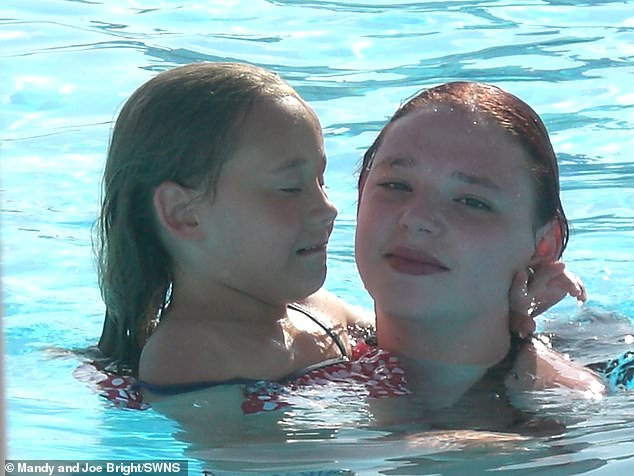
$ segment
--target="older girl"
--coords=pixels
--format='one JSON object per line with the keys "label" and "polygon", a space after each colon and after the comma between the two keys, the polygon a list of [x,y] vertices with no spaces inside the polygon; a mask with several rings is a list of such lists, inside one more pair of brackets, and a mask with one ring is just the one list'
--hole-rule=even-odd
{"label": "older girl", "polygon": [[441,85],[422,92],[399,108],[365,155],[359,182],[358,221],[356,235],[356,259],[362,279],[375,304],[378,345],[404,359],[408,385],[425,408],[450,407],[474,388],[489,389],[483,394],[500,396],[508,391],[562,386],[601,395],[604,385],[592,372],[574,364],[534,340],[511,338],[506,325],[509,313],[509,290],[515,276],[538,266],[552,266],[561,255],[568,241],[568,225],[560,199],[557,161],[546,130],[540,118],[526,103],[497,87],[484,84],[460,82]]}

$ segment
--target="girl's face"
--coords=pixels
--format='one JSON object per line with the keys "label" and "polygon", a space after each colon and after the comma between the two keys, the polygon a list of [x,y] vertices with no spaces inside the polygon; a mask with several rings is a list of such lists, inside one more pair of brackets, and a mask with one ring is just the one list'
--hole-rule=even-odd
{"label": "girl's face", "polygon": [[203,225],[206,237],[204,245],[208,256],[207,273],[227,286],[267,302],[286,302],[303,298],[320,288],[324,281],[326,270],[326,247],[337,211],[327,197],[324,188],[324,174],[326,163],[321,127],[313,111],[296,97],[282,99],[260,102],[253,107],[239,129],[240,143],[232,156],[223,166],[217,184],[203,211]]}
{"label": "girl's face", "polygon": [[498,125],[466,110],[437,105],[420,108],[397,120],[386,134],[364,183],[359,200],[356,236],[356,260],[363,282],[374,300],[378,311],[406,318],[426,318],[467,319],[475,312],[497,312],[508,307],[508,294],[513,276],[528,266],[535,249],[534,213],[536,200],[526,155],[521,146]]}

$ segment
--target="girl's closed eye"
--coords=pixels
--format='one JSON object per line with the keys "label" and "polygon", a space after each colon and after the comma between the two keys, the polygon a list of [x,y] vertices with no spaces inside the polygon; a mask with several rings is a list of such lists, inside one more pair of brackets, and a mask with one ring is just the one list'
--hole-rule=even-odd
{"label": "girl's closed eye", "polygon": [[295,186],[292,186],[288,187],[282,187],[278,190],[284,194],[292,195],[301,193],[304,189],[301,187]]}
{"label": "girl's closed eye", "polygon": [[384,180],[378,182],[377,185],[382,188],[386,190],[394,191],[399,192],[408,192],[412,191],[412,188],[407,182],[399,180]]}
{"label": "girl's closed eye", "polygon": [[492,211],[493,207],[485,200],[477,198],[465,196],[465,197],[454,198],[454,201],[475,210]]}
{"label": "girl's closed eye", "polygon": [[[278,187],[278,190],[284,194],[289,195],[294,195],[299,194],[305,191],[307,186],[310,189],[316,183],[317,187],[323,190],[327,189],[323,175],[320,175],[315,179],[311,179],[307,181],[302,180],[300,184],[284,186]],[[311,181],[315,180],[315,182]]]}

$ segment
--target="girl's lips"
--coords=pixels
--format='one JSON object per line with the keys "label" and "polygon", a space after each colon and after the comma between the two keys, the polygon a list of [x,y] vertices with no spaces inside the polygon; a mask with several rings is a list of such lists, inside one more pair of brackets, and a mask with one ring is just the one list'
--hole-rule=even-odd
{"label": "girl's lips", "polygon": [[449,271],[449,268],[432,255],[423,251],[404,247],[398,247],[385,254],[385,258],[389,266],[394,270],[399,273],[418,276],[423,275],[429,275]]}
{"label": "girl's lips", "polygon": [[308,246],[297,251],[297,254],[301,256],[306,256],[314,254],[323,253],[325,253],[327,249],[327,243],[320,243],[322,244],[317,244],[309,246]]}

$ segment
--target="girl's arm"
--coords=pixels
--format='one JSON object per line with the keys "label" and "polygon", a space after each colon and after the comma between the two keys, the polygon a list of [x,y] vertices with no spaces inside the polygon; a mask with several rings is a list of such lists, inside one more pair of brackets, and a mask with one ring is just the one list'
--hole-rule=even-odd
{"label": "girl's arm", "polygon": [[[566,270],[563,261],[544,264],[516,276],[511,289],[511,312],[510,323],[511,331],[525,337],[535,332],[535,323],[533,318],[557,303],[569,294],[581,303],[586,301],[587,297],[585,287],[578,277]],[[530,344],[524,346],[515,363],[513,371],[507,381],[509,388],[521,390],[538,390],[559,387],[600,395],[605,392],[605,387],[596,373],[570,360],[564,355],[555,351],[536,338]]]}
{"label": "girl's arm", "polygon": [[551,388],[564,388],[581,392],[588,396],[599,397],[605,393],[606,389],[599,376],[594,372],[572,361],[565,355],[555,351],[539,339],[533,338],[531,342],[523,347],[516,360],[513,369],[506,382],[509,388],[515,390],[541,390]]}

